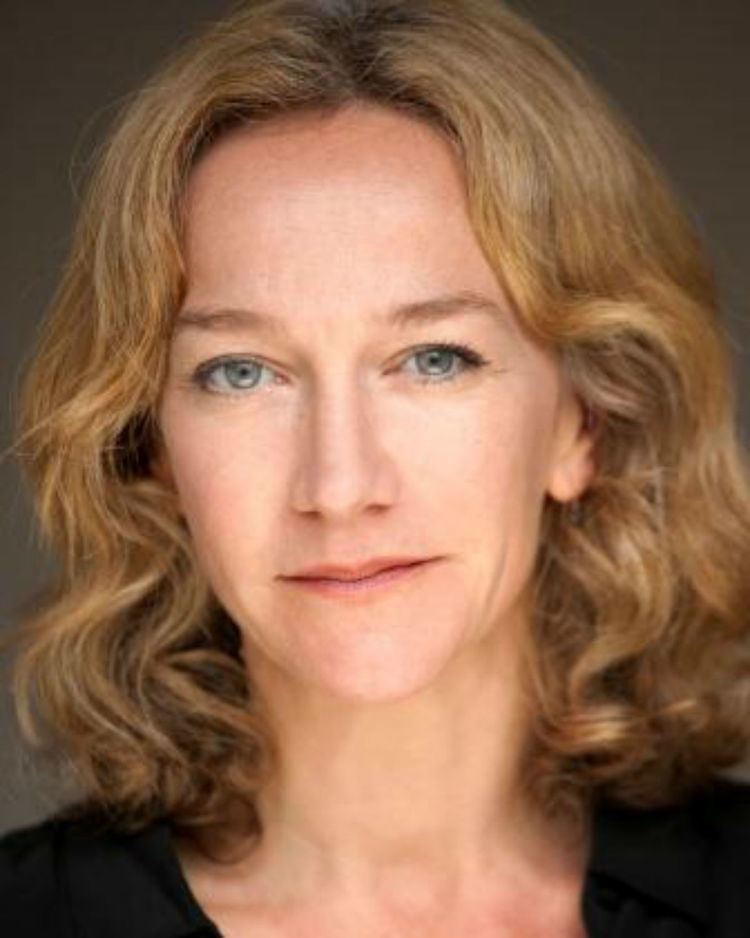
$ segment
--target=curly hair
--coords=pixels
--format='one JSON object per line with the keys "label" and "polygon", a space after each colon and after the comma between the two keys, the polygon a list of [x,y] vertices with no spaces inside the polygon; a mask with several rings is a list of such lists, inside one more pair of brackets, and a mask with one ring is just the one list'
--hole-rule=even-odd
{"label": "curly hair", "polygon": [[645,807],[677,801],[744,757],[750,732],[748,685],[750,502],[747,461],[737,435],[735,395],[712,269],[694,228],[643,142],[578,64],[504,4],[487,0],[260,0],[239,5],[179,48],[122,109],[88,179],[69,255],[21,389],[16,447],[34,495],[39,527],[61,558],[59,578],[18,624],[12,688],[20,727],[31,748],[61,759],[84,794],[70,810],[103,807],[113,824],[136,829],[163,815],[184,830],[220,828],[230,815],[257,830],[256,795],[274,769],[275,747],[262,701],[249,682],[236,627],[218,603],[197,563],[174,497],[150,472],[161,438],[156,416],[175,311],[185,295],[184,196],[192,165],[228,129],[305,109],[332,110],[357,101],[374,102],[431,123],[455,147],[464,167],[470,217],[476,236],[517,314],[539,341],[553,345],[578,394],[596,418],[595,479],[574,507],[546,500],[534,573],[532,623],[524,642],[524,686],[534,717],[524,763],[529,792],[550,816],[580,813],[595,795]]}

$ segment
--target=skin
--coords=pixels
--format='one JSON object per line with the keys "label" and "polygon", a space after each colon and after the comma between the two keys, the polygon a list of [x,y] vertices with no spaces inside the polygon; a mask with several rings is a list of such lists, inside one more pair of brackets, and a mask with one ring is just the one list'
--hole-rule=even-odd
{"label": "skin", "polygon": [[[356,104],[336,113],[286,116],[257,127],[236,129],[215,144],[192,171],[187,194],[186,260],[188,288],[181,311],[221,307],[259,309],[288,326],[288,338],[255,333],[241,321],[175,330],[159,416],[166,446],[153,471],[175,491],[202,569],[241,631],[249,675],[267,702],[281,751],[280,773],[258,798],[264,836],[240,861],[220,871],[182,841],[178,854],[195,895],[229,936],[255,926],[262,935],[580,935],[579,901],[588,848],[587,836],[565,837],[526,806],[519,766],[527,718],[518,684],[520,638],[529,623],[528,585],[538,544],[538,523],[545,498],[567,501],[581,495],[592,475],[591,438],[580,405],[552,352],[535,344],[522,329],[470,227],[462,170],[448,142],[421,121],[372,105]],[[416,576],[356,602],[320,597],[277,579],[316,562],[353,562],[385,554],[443,558]],[[472,314],[402,330],[376,323],[393,305],[471,289],[499,305],[497,317]],[[221,354],[251,358],[262,365],[242,374],[215,367],[204,389],[192,380],[197,367]],[[439,341],[469,344],[488,364],[472,371],[456,355],[417,354]]]}

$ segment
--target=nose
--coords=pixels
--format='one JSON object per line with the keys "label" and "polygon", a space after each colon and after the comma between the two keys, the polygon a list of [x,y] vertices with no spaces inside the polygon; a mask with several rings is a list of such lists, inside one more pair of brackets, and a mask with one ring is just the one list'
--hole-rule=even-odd
{"label": "nose", "polygon": [[396,472],[390,455],[386,450],[372,396],[364,386],[355,387],[352,381],[341,380],[313,393],[301,419],[299,462],[293,485],[292,503],[295,510],[306,513],[313,512],[332,519],[343,520],[357,515],[373,505],[384,507],[393,502],[396,488]]}

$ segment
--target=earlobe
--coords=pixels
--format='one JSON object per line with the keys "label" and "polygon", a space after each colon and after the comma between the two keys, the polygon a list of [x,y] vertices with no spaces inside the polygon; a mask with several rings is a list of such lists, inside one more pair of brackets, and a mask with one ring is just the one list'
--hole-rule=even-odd
{"label": "earlobe", "polygon": [[165,452],[161,451],[150,459],[150,469],[152,476],[168,488],[174,490],[174,478],[170,462]]}
{"label": "earlobe", "polygon": [[593,453],[597,422],[592,410],[576,401],[575,416],[568,424],[568,428],[557,450],[555,461],[551,469],[547,492],[551,497],[560,502],[568,502],[579,498],[591,483],[595,473],[595,465]]}

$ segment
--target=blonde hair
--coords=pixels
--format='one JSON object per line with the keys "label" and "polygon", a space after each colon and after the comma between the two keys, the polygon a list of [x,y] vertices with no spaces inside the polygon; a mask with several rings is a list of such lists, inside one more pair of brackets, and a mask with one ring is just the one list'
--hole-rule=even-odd
{"label": "blonde hair", "polygon": [[533,582],[534,616],[524,651],[526,688],[535,714],[525,764],[529,792],[549,815],[580,813],[594,794],[642,806],[674,802],[744,757],[750,725],[747,701],[750,515],[747,463],[738,443],[730,362],[719,320],[713,275],[695,233],[645,148],[588,77],[546,38],[501,3],[482,0],[263,0],[243,4],[180,49],[126,106],[97,161],[81,207],[70,254],[22,388],[17,445],[34,494],[41,529],[62,558],[59,582],[20,624],[13,684],[19,722],[30,745],[62,754],[86,794],[81,804],[104,807],[113,824],[138,828],[160,814],[192,832],[221,826],[231,814],[256,827],[255,794],[274,769],[274,743],[260,700],[249,683],[236,628],[221,609],[196,563],[172,494],[151,475],[150,462],[160,442],[155,410],[163,382],[172,316],[184,297],[183,196],[191,167],[202,152],[230,127],[304,109],[330,110],[357,101],[374,102],[427,121],[455,145],[464,163],[471,222],[498,279],[533,336],[556,347],[579,395],[596,416],[596,476],[572,515],[567,506],[547,500]]}

